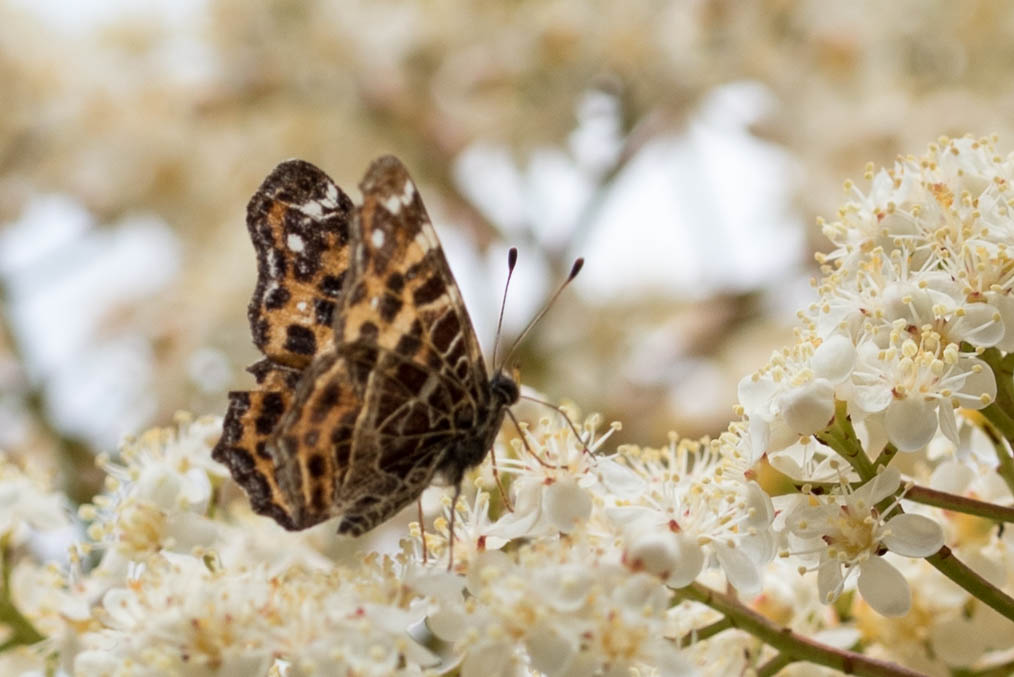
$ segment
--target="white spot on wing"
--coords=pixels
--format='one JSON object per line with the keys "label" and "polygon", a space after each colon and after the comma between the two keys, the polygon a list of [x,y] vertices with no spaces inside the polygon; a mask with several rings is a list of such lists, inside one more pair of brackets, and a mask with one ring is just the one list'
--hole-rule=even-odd
{"label": "white spot on wing", "polygon": [[382,205],[391,215],[396,215],[401,211],[402,202],[398,196],[390,196],[380,201]]}
{"label": "white spot on wing", "polygon": [[338,189],[334,184],[328,183],[326,187],[326,197],[324,201],[326,205],[333,208],[337,207],[338,195]]}
{"label": "white spot on wing", "polygon": [[301,236],[291,232],[287,237],[286,244],[289,250],[298,253],[302,252],[305,248],[305,244]]}
{"label": "white spot on wing", "polygon": [[317,201],[311,201],[298,206],[299,211],[312,218],[319,218],[323,215],[323,211],[321,203]]}
{"label": "white spot on wing", "polygon": [[426,232],[425,227],[421,232],[416,235],[415,241],[416,245],[424,252],[429,251],[433,245],[429,238],[426,236]]}
{"label": "white spot on wing", "polygon": [[297,310],[302,313],[305,313],[307,310],[307,304],[305,301],[301,301],[297,303]]}
{"label": "white spot on wing", "polygon": [[370,302],[371,308],[375,309],[379,306],[380,298],[379,296],[374,296],[376,297],[372,297]]}
{"label": "white spot on wing", "polygon": [[375,229],[371,235],[371,241],[374,247],[379,248],[383,246],[385,239],[385,233],[379,229]]}
{"label": "white spot on wing", "polygon": [[410,204],[414,196],[415,192],[415,188],[411,180],[407,179],[405,184],[401,198],[401,202],[406,205]]}

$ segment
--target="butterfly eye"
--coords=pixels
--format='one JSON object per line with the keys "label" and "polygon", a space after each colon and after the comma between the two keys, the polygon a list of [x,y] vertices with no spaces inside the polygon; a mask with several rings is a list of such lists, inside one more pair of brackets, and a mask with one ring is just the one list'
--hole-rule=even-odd
{"label": "butterfly eye", "polygon": [[520,392],[516,380],[505,374],[502,371],[497,373],[492,380],[490,386],[492,391],[508,406],[517,402],[520,396]]}

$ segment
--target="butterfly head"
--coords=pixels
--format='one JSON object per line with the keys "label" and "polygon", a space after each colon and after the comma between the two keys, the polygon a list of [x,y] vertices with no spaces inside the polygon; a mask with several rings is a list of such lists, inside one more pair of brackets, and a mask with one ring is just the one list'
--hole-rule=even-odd
{"label": "butterfly head", "polygon": [[519,400],[520,394],[516,379],[500,370],[492,379],[490,383],[490,388],[494,398],[502,402],[502,406],[511,406]]}

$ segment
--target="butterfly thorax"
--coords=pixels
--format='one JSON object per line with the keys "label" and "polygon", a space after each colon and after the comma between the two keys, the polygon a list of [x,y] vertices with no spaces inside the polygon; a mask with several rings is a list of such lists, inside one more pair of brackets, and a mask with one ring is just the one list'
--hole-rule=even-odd
{"label": "butterfly thorax", "polygon": [[438,471],[448,485],[459,484],[466,471],[480,464],[492,447],[501,427],[508,407],[517,402],[520,395],[517,383],[509,375],[499,372],[489,382],[490,399],[486,413],[478,418],[478,423],[473,430],[473,434],[461,436],[459,444],[448,451]]}

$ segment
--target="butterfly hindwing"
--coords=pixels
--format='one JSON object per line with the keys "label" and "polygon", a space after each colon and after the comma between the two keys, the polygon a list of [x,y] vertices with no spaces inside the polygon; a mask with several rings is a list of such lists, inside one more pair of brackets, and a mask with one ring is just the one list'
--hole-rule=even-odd
{"label": "butterfly hindwing", "polygon": [[254,511],[271,517],[284,527],[291,529],[298,528],[300,506],[278,482],[278,459],[270,445],[272,435],[286,411],[290,408],[293,391],[300,376],[299,372],[274,365],[266,359],[249,368],[257,376],[258,386],[256,390],[230,392],[228,409],[223,424],[223,434],[211,453],[214,459],[228,466],[233,477],[247,492]]}
{"label": "butterfly hindwing", "polygon": [[318,357],[304,373],[297,387],[290,405],[276,428],[268,446],[279,469],[279,485],[286,494],[292,497],[297,528],[304,528],[335,516],[340,512],[342,502],[339,493],[344,480],[349,471],[357,422],[362,411],[368,376],[354,364],[354,356],[340,349]]}

